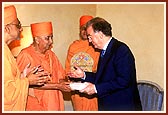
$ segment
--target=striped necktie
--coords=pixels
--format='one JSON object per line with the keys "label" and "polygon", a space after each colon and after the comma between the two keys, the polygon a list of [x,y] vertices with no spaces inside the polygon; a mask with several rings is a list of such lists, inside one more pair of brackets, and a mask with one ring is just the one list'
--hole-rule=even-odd
{"label": "striped necktie", "polygon": [[101,50],[101,57],[103,57],[105,53],[106,50]]}

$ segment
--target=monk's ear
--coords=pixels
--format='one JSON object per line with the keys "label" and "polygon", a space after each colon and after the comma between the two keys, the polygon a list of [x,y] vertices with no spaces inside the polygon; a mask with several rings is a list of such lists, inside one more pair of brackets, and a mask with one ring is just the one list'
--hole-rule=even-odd
{"label": "monk's ear", "polygon": [[11,27],[8,25],[6,25],[4,29],[5,32],[9,34],[11,30]]}
{"label": "monk's ear", "polygon": [[39,38],[38,37],[34,37],[34,41],[38,44],[39,44]]}

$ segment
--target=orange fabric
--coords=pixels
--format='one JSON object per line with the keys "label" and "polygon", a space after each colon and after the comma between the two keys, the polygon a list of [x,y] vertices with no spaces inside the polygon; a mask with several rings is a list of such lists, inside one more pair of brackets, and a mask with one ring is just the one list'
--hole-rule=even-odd
{"label": "orange fabric", "polygon": [[[57,57],[52,51],[48,50],[45,54],[41,54],[35,51],[34,47],[31,44],[30,46],[22,50],[18,56],[17,59],[18,66],[21,71],[22,71],[25,66],[29,63],[31,63],[31,67],[33,67],[39,65],[45,70],[43,71],[47,71],[51,73],[52,82],[59,82],[59,79],[63,79],[65,75],[65,72],[62,66]],[[34,96],[36,97],[31,97],[29,96],[27,105],[26,110],[33,111],[38,111],[42,110],[47,111],[60,111],[64,110],[64,102],[62,92],[58,90],[45,90],[33,89],[34,91]]]}
{"label": "orange fabric", "polygon": [[17,64],[12,54],[7,45],[8,44],[4,44],[4,88],[4,110],[7,111],[24,111],[26,106],[27,97],[28,93],[28,84],[29,86],[28,80],[29,79],[25,78],[20,79],[20,72],[17,66]]}
{"label": "orange fabric", "polygon": [[31,29],[33,38],[34,37],[39,36],[43,36],[52,34],[53,32],[52,27],[52,23],[50,22],[42,22],[40,23],[35,23],[31,24]]}
{"label": "orange fabric", "polygon": [[93,18],[94,17],[87,15],[83,15],[85,16],[81,16],[80,21],[80,26],[82,26],[87,23],[87,22]]}
{"label": "orange fabric", "polygon": [[94,47],[88,44],[90,43],[86,40],[77,40],[73,42],[70,46],[68,50],[67,57],[65,65],[66,71],[67,72],[69,71],[71,66],[70,63],[71,59],[76,53],[81,52],[85,52],[87,53],[93,58],[94,62],[92,70],[94,73],[97,69],[97,67],[99,56],[100,53],[93,48]]}
{"label": "orange fabric", "polygon": [[[87,53],[93,58],[94,62],[92,69],[92,72],[96,72],[97,68],[98,61],[99,57],[99,52],[95,51],[95,49],[91,46],[90,46],[88,41],[86,40],[77,40],[73,42],[70,46],[68,50],[68,52],[66,61],[65,65],[66,71],[67,73],[73,65],[70,64],[72,57],[76,54],[80,52],[85,52]],[[71,98],[72,98],[73,107],[75,111],[97,111],[98,109],[97,99],[96,97],[92,98],[88,98],[83,94],[79,93],[81,94],[72,94]]]}
{"label": "orange fabric", "polygon": [[9,5],[11,6],[6,6],[4,9],[4,25],[6,25],[12,22],[17,19],[17,15],[16,10],[14,6],[15,5]]}
{"label": "orange fabric", "polygon": [[92,96],[88,96],[87,94],[77,93],[76,94],[72,94],[72,96],[71,97],[74,110],[75,111],[98,111],[98,107],[97,98]]}
{"label": "orange fabric", "polygon": [[26,110],[26,111],[30,111],[35,110],[41,111],[46,110],[41,106],[31,106],[34,105],[38,105],[39,103],[38,99],[37,98],[32,96],[28,96],[27,103],[26,107],[27,105]]}

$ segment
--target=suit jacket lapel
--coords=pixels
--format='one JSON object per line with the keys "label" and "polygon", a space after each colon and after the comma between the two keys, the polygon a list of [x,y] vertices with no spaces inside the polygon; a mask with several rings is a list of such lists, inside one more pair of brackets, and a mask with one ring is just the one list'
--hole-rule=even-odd
{"label": "suit jacket lapel", "polygon": [[105,54],[103,58],[100,57],[99,60],[98,69],[96,75],[96,83],[97,81],[102,74],[103,74],[103,69],[104,71],[105,66],[107,63],[109,59],[110,57],[111,59],[111,51],[113,44],[115,40],[113,37],[112,39],[108,45],[107,49],[106,50]]}

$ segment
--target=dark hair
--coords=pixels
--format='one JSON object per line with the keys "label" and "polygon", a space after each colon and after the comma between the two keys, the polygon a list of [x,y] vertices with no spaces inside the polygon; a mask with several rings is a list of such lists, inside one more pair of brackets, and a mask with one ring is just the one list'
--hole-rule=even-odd
{"label": "dark hair", "polygon": [[111,24],[107,22],[107,21],[102,18],[98,17],[96,17],[92,19],[86,23],[86,28],[90,27],[88,26],[92,26],[92,27],[95,33],[96,32],[101,31],[104,35],[109,36],[113,37],[112,36],[112,29]]}

